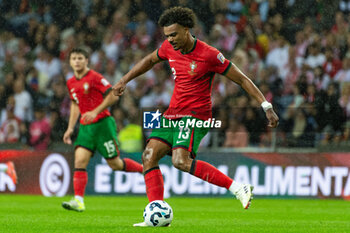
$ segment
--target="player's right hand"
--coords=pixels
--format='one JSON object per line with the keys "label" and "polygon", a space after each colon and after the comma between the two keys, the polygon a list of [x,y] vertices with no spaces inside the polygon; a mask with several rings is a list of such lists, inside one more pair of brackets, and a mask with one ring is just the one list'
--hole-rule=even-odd
{"label": "player's right hand", "polygon": [[114,85],[112,89],[113,89],[113,93],[115,96],[119,96],[123,95],[124,91],[126,87],[126,84],[121,80],[116,84]]}
{"label": "player's right hand", "polygon": [[67,144],[71,145],[72,143],[71,136],[73,132],[73,130],[71,129],[67,129],[65,133],[64,132],[63,140],[65,144]]}
{"label": "player's right hand", "polygon": [[275,128],[278,126],[279,122],[279,118],[272,108],[266,111],[266,116],[269,122],[268,125],[268,127]]}

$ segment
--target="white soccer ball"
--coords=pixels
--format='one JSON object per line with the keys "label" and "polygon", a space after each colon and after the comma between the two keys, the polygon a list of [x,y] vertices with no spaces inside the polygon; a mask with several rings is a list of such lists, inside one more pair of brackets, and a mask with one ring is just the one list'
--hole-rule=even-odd
{"label": "white soccer ball", "polygon": [[149,226],[155,227],[164,226],[168,226],[171,222],[173,218],[173,213],[172,209],[169,204],[164,201],[160,200],[156,200],[151,202],[145,207],[143,216],[144,218],[144,222]]}

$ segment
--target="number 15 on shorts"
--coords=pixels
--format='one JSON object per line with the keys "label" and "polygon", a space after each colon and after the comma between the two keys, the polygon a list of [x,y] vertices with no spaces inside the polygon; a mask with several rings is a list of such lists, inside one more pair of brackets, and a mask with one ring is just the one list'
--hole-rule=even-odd
{"label": "number 15 on shorts", "polygon": [[106,142],[105,141],[104,145],[107,151],[109,157],[112,157],[114,155],[115,149],[116,151],[115,145],[113,141],[114,140],[110,140]]}

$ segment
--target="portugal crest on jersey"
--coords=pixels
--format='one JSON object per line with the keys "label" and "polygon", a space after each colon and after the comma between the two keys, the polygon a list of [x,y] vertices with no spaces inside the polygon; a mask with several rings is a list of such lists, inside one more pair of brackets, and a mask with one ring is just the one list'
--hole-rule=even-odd
{"label": "portugal crest on jersey", "polygon": [[193,62],[191,63],[190,64],[191,71],[188,71],[188,73],[192,76],[196,75],[197,73],[193,71],[197,68],[197,63],[196,65],[195,61],[191,61]]}
{"label": "portugal crest on jersey", "polygon": [[84,92],[84,94],[88,94],[89,92],[89,85],[87,82],[83,84]]}

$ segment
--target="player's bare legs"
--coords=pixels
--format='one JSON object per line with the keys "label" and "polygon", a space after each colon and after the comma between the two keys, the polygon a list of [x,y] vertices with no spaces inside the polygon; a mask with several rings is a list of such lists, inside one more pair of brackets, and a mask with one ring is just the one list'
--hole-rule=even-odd
{"label": "player's bare legs", "polygon": [[82,147],[77,147],[75,151],[75,160],[74,165],[75,169],[85,169],[86,171],[86,168],[92,156],[92,152],[89,150]]}
{"label": "player's bare legs", "polygon": [[143,166],[139,163],[131,159],[127,158],[123,158],[123,159],[118,156],[111,159],[106,159],[107,162],[110,167],[115,171],[135,172],[142,173],[143,171]]}
{"label": "player's bare legs", "polygon": [[144,172],[158,165],[159,160],[165,156],[171,150],[169,146],[164,143],[157,140],[151,139],[150,140],[147,144],[145,149],[142,155],[142,160],[144,167]]}
{"label": "player's bare legs", "polygon": [[92,155],[91,151],[82,147],[77,147],[75,151],[75,161],[74,163],[75,169],[73,177],[73,182],[75,197],[74,199],[68,202],[63,202],[62,205],[65,209],[79,211],[77,212],[81,212],[85,210],[84,200],[84,196],[86,185],[87,185],[88,177],[86,170],[86,168],[90,160]]}
{"label": "player's bare legs", "polygon": [[172,162],[175,168],[185,172],[190,172],[193,160],[190,156],[190,152],[181,148],[177,148],[172,151]]}
{"label": "player's bare legs", "polygon": [[124,166],[124,164],[123,160],[118,157],[120,156],[110,159],[106,159],[107,162],[110,167],[115,171],[119,170],[123,170]]}
{"label": "player's bare legs", "polygon": [[163,178],[158,164],[159,160],[167,154],[171,150],[169,146],[162,142],[157,140],[151,139],[148,143],[142,155],[142,159],[144,171],[144,175],[146,187],[147,196],[150,202],[157,200],[163,200],[164,188]]}
{"label": "player's bare legs", "polygon": [[201,179],[210,183],[218,186],[223,187],[231,191],[240,200],[242,204],[245,209],[249,208],[252,196],[252,191],[253,187],[249,185],[244,185],[234,181],[209,163],[199,160],[193,160],[190,156],[190,152],[182,148],[178,148],[172,151],[172,162],[174,166],[178,169],[182,171],[187,172]]}
{"label": "player's bare legs", "polygon": [[[172,150],[167,144],[160,141],[154,139],[150,139],[142,155],[142,159],[144,171],[144,176],[146,187],[146,193],[150,203],[155,200],[163,200],[164,192],[164,186],[163,177],[158,164],[159,160]],[[147,227],[147,225],[145,222],[137,223],[132,226],[139,227]]]}

